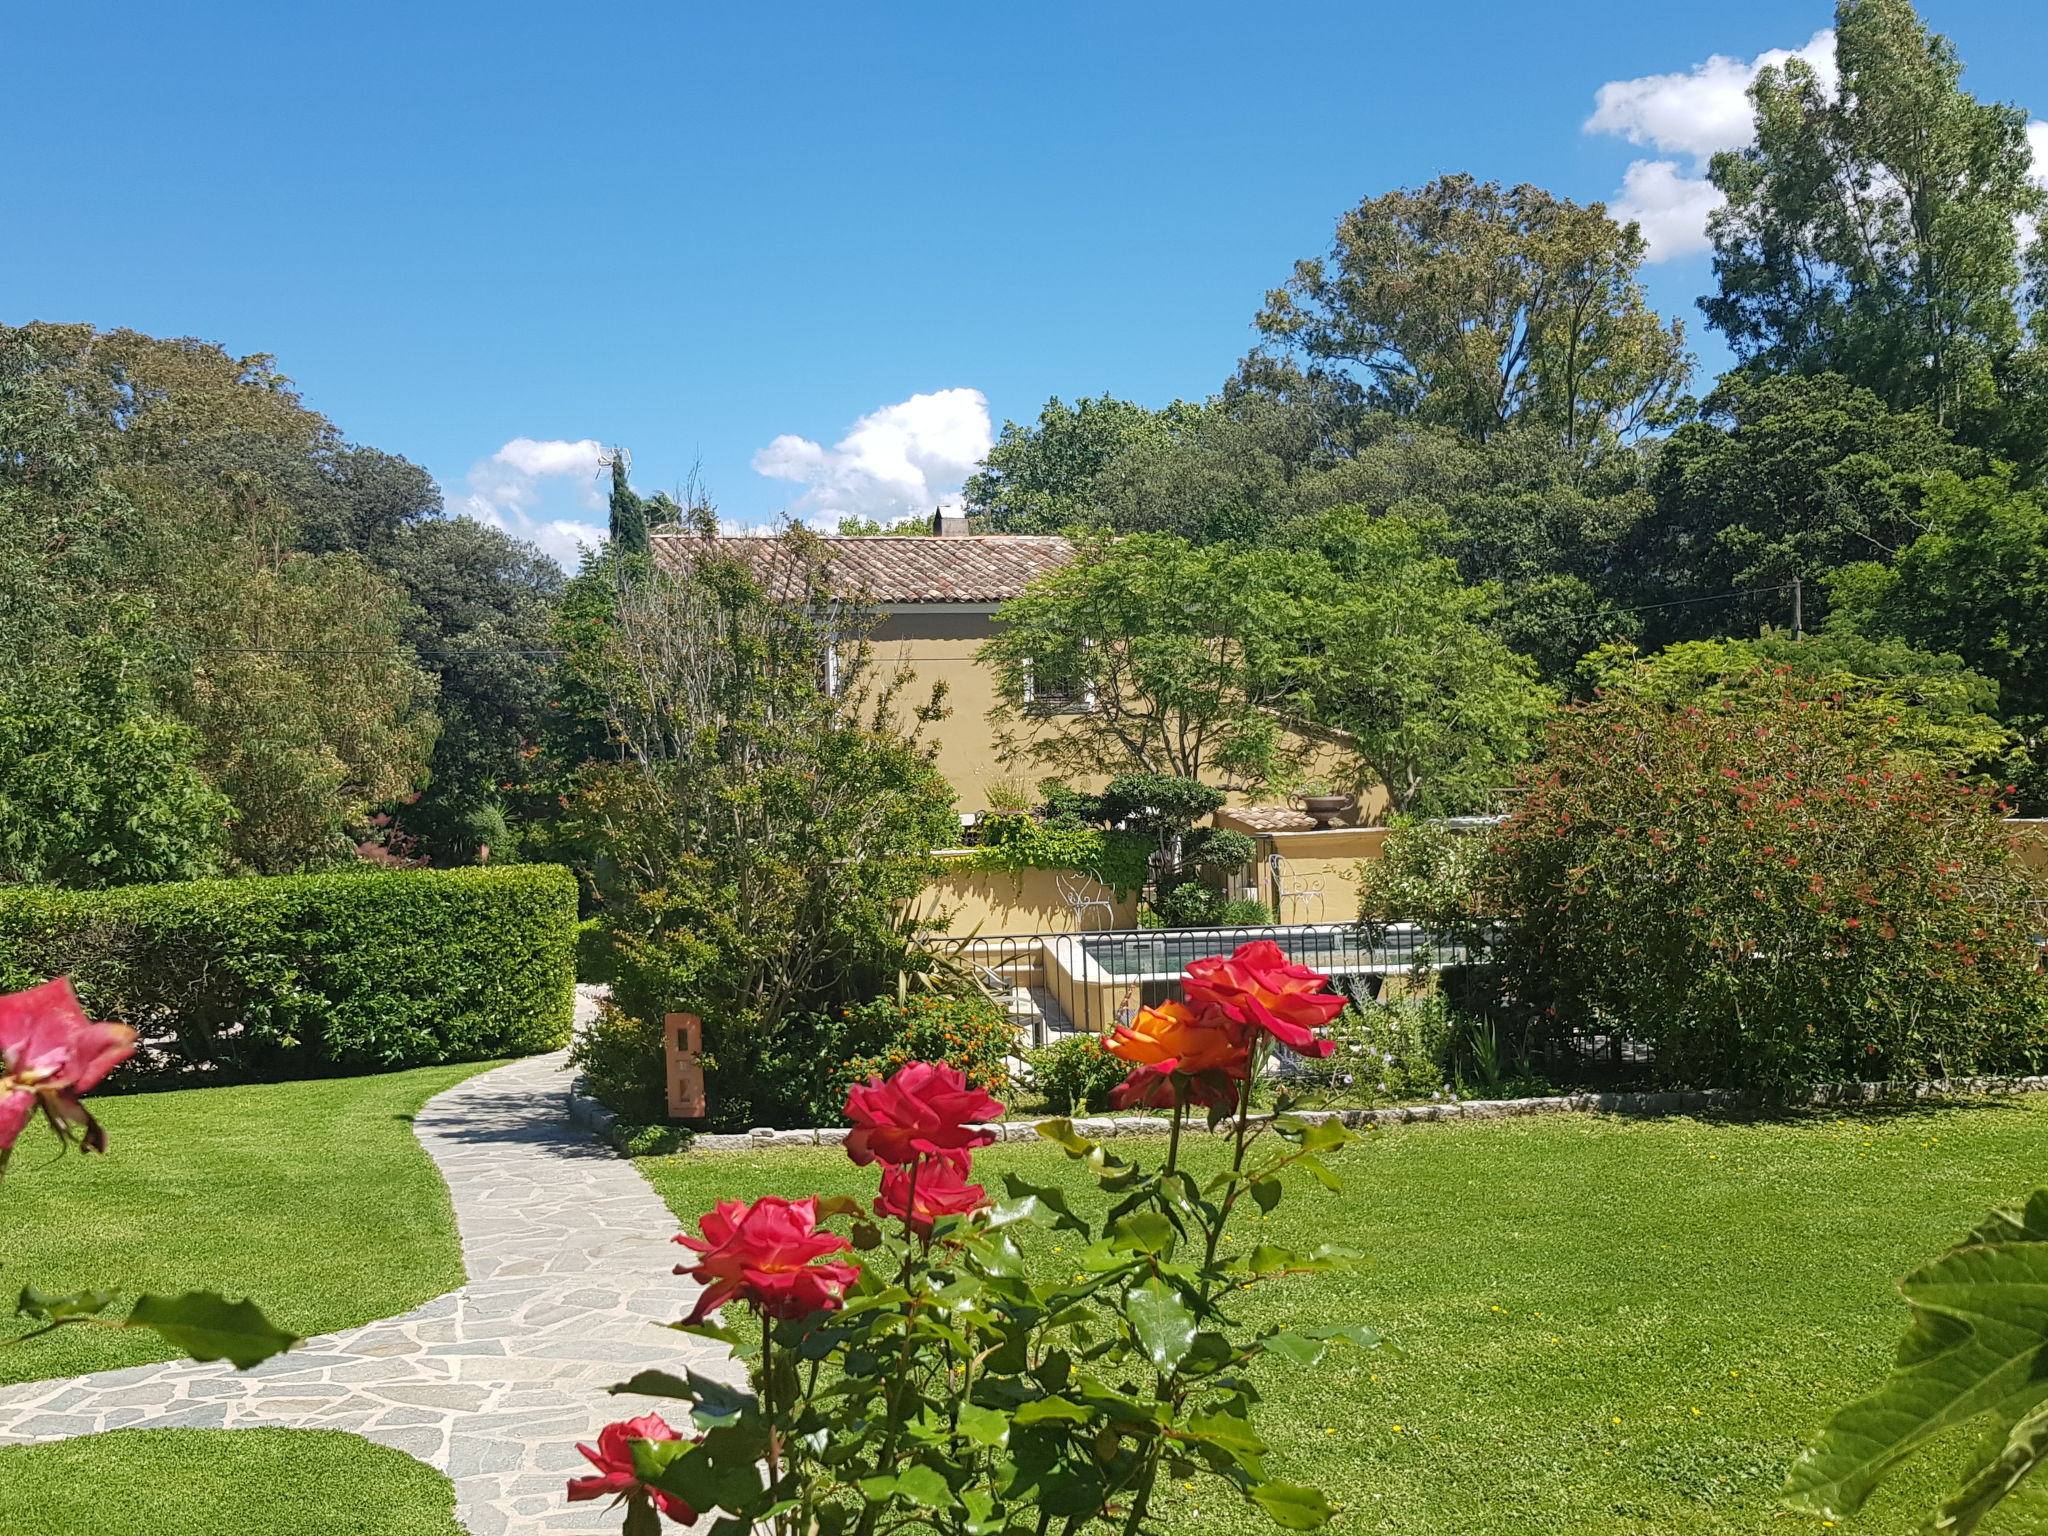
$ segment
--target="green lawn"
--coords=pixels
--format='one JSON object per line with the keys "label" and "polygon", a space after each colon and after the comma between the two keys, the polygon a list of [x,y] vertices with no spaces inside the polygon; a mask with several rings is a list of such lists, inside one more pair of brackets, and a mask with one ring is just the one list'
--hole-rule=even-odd
{"label": "green lawn", "polygon": [[407,1455],[338,1431],[164,1429],[123,1431],[43,1445],[0,1448],[0,1503],[8,1536],[276,1536],[457,1536],[449,1480]]}
{"label": "green lawn", "polygon": [[[1391,1334],[1397,1351],[1337,1356],[1320,1372],[1268,1368],[1260,1424],[1278,1451],[1277,1471],[1320,1484],[1344,1506],[1344,1529],[1472,1536],[1488,1533],[1758,1533],[1820,1528],[1774,1509],[1788,1460],[1833,1408],[1880,1381],[1906,1318],[1893,1279],[1964,1235],[1986,1210],[2048,1181],[2048,1101],[2034,1100],[1765,1123],[1547,1116],[1488,1123],[1410,1126],[1377,1133],[1340,1157],[1345,1195],[1295,1186],[1262,1233],[1290,1246],[1344,1240],[1375,1256],[1368,1269],[1279,1285],[1246,1298],[1246,1321],[1370,1322]],[[644,1160],[639,1164],[681,1218],[690,1222],[717,1197],[873,1192],[872,1174],[823,1149]],[[983,1177],[1012,1168],[1037,1181],[1089,1187],[1056,1148],[1008,1145],[976,1154]],[[1210,1491],[1205,1501],[1183,1493],[1174,1524],[1184,1532],[1272,1528]],[[1888,1493],[1851,1529],[1905,1536],[1928,1506]],[[1164,1148],[1148,1139],[1118,1148],[1151,1162]],[[1898,1492],[1928,1492],[1923,1472]]]}
{"label": "green lawn", "polygon": [[[54,1155],[55,1142],[36,1125],[25,1134],[0,1186],[0,1289],[31,1285],[62,1293],[94,1286],[134,1293],[204,1287],[255,1299],[277,1324],[310,1335],[396,1314],[462,1283],[464,1271],[446,1186],[411,1132],[410,1117],[427,1098],[489,1064],[465,1064],[364,1077],[108,1097],[92,1101],[111,1138],[107,1156]],[[74,1327],[25,1346],[0,1351],[0,1384],[171,1358],[155,1334]]]}

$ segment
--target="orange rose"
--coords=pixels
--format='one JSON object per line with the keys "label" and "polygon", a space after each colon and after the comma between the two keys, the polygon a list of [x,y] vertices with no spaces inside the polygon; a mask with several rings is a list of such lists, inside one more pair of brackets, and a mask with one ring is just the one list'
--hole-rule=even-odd
{"label": "orange rose", "polygon": [[1215,1071],[1240,1079],[1248,1074],[1248,1052],[1227,1018],[1218,1010],[1208,1008],[1199,1013],[1182,1001],[1172,1000],[1141,1010],[1129,1026],[1118,1026],[1105,1044],[1110,1053],[1134,1065],[1184,1075]]}

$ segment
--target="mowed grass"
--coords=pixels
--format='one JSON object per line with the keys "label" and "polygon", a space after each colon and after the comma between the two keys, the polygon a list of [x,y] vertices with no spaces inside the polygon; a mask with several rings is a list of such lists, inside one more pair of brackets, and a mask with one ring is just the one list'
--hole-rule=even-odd
{"label": "mowed grass", "polygon": [[282,1536],[461,1536],[453,1515],[453,1488],[445,1477],[404,1454],[339,1431],[133,1429],[51,1444],[0,1448],[0,1508],[8,1536]]}
{"label": "mowed grass", "polygon": [[[1288,1281],[1246,1293],[1239,1312],[1246,1325],[1370,1323],[1390,1335],[1391,1348],[1334,1355],[1316,1370],[1262,1367],[1260,1420],[1279,1474],[1317,1483],[1342,1505],[1344,1530],[1425,1533],[1775,1533],[1821,1526],[1777,1511],[1776,1497],[1791,1458],[1834,1409],[1881,1381],[1907,1317],[1893,1281],[1965,1235],[1986,1210],[2048,1182],[2048,1102],[2038,1099],[1760,1122],[1558,1116],[1406,1127],[1373,1133],[1335,1160],[1346,1191],[1334,1196],[1300,1179],[1257,1235],[1291,1247],[1341,1241],[1373,1255],[1366,1269]],[[720,1197],[874,1192],[873,1173],[826,1149],[645,1159],[639,1165],[686,1224]],[[1051,1146],[1006,1145],[976,1153],[978,1177],[993,1185],[1004,1170],[1099,1197],[1082,1169]],[[1172,1525],[1187,1533],[1272,1527],[1215,1486],[1173,1490]],[[1934,1470],[1903,1475],[1850,1529],[1904,1536],[1931,1510]],[[1150,1164],[1164,1154],[1162,1141],[1111,1143]],[[1197,1139],[1194,1164],[1213,1169],[1221,1149]],[[1040,1230],[1031,1239],[1053,1264],[1056,1238]]]}
{"label": "mowed grass", "polygon": [[[91,1101],[111,1140],[107,1155],[56,1154],[56,1141],[37,1123],[25,1133],[0,1185],[0,1288],[10,1298],[25,1284],[56,1294],[101,1287],[133,1296],[201,1288],[253,1299],[280,1325],[308,1336],[400,1313],[463,1282],[464,1272],[450,1201],[440,1175],[412,1133],[410,1118],[426,1099],[490,1064],[466,1064],[360,1077],[108,1097]],[[153,1333],[79,1325],[0,1353],[0,1385],[135,1364],[175,1355]]]}

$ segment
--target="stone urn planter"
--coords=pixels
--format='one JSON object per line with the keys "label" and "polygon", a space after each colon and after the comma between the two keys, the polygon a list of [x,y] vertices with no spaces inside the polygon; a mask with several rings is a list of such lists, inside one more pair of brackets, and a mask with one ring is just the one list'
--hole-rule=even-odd
{"label": "stone urn planter", "polygon": [[1356,803],[1355,797],[1348,795],[1326,794],[1304,796],[1301,801],[1303,808],[1313,819],[1317,830],[1327,829],[1335,817],[1353,808]]}

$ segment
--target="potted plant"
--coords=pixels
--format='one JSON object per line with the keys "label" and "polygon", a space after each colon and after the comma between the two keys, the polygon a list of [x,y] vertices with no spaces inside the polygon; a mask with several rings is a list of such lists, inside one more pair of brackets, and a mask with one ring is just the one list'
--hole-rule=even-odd
{"label": "potted plant", "polygon": [[1327,829],[1335,817],[1356,807],[1356,796],[1336,791],[1324,780],[1311,780],[1301,785],[1294,794],[1305,812],[1311,816],[1317,830]]}

